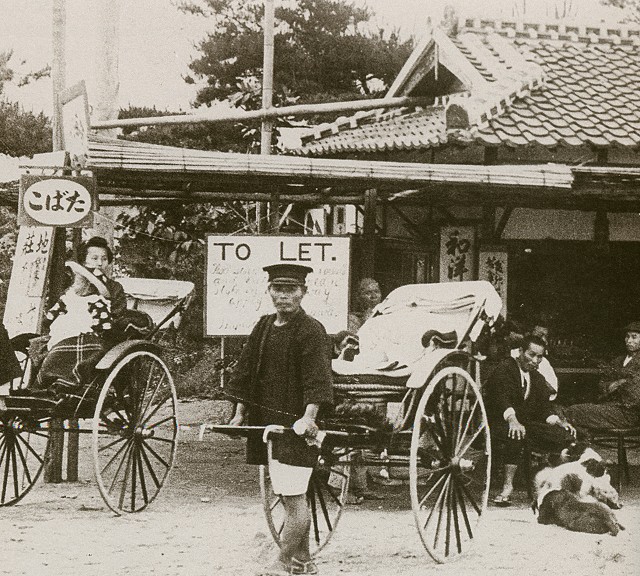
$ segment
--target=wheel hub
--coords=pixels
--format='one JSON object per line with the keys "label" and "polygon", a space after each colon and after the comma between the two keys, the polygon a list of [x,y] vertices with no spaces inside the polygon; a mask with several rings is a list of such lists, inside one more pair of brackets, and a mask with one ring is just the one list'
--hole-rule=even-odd
{"label": "wheel hub", "polygon": [[154,430],[145,428],[143,427],[138,427],[135,432],[136,437],[141,439],[145,439],[153,437],[155,433]]}

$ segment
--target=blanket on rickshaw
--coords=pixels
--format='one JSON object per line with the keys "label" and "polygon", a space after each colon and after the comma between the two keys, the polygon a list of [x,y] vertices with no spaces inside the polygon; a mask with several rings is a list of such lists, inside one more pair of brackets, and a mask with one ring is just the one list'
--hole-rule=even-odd
{"label": "blanket on rickshaw", "polygon": [[49,390],[55,393],[73,393],[80,390],[93,380],[96,364],[106,351],[108,347],[104,339],[94,333],[84,333],[74,337],[67,338],[57,343],[48,352],[44,358],[31,388],[38,390]]}

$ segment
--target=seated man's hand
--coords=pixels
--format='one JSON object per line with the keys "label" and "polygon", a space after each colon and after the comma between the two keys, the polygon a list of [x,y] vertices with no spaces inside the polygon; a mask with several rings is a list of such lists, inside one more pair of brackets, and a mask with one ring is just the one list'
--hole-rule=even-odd
{"label": "seated man's hand", "polygon": [[614,381],[607,384],[606,391],[606,395],[610,395],[617,391],[625,382],[625,379],[620,379],[615,381]]}
{"label": "seated man's hand", "polygon": [[228,425],[233,426],[240,426],[243,424],[244,420],[244,416],[235,414],[231,419],[228,424]]}
{"label": "seated man's hand", "polygon": [[508,438],[518,440],[523,440],[525,436],[526,432],[525,428],[517,419],[514,414],[508,418]]}
{"label": "seated man's hand", "polygon": [[576,438],[577,432],[575,428],[567,421],[567,420],[563,419],[558,422],[558,425],[562,427],[570,433],[573,438]]}
{"label": "seated man's hand", "polygon": [[235,412],[231,419],[228,423],[228,425],[233,426],[240,426],[244,423],[246,415],[246,410],[243,404],[239,403],[236,407]]}
{"label": "seated man's hand", "polygon": [[303,437],[312,439],[316,437],[318,433],[319,429],[317,425],[314,420],[307,416],[303,416],[303,417],[297,420],[293,425],[293,429],[296,434]]}

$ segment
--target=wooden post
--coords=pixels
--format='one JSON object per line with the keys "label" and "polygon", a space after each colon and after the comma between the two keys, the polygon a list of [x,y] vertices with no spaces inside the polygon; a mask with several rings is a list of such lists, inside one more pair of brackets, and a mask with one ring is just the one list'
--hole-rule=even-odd
{"label": "wooden post", "polygon": [[[273,100],[273,77],[274,55],[274,0],[264,0],[264,9],[263,32],[264,36],[263,45],[263,67],[262,90],[262,109],[271,109]],[[269,118],[263,118],[261,128],[261,155],[271,155],[271,150],[273,124],[273,120]],[[267,203],[258,202],[256,206],[256,211],[257,229],[259,233],[264,232],[266,228]]]}
{"label": "wooden post", "polygon": [[375,238],[377,215],[377,193],[376,189],[370,189],[365,192],[364,214],[363,229],[363,243],[362,260],[360,268],[360,277],[374,277],[375,263]]}
{"label": "wooden post", "polygon": [[[66,35],[66,0],[53,0],[53,61],[52,70],[53,92],[53,151],[63,150],[63,139],[59,101],[59,96],[65,88],[66,78],[65,53]],[[52,419],[50,436],[51,448],[51,457],[45,466],[44,475],[44,481],[51,483],[62,483],[62,463],[64,443],[63,420],[57,419]],[[61,291],[61,271],[64,267],[65,245],[65,229],[55,228],[54,232],[52,252],[51,274],[48,291],[50,300],[58,297]]]}

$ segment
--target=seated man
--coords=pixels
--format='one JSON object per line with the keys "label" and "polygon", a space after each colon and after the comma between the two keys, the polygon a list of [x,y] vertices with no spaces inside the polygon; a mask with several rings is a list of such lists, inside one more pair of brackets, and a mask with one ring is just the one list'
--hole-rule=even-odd
{"label": "seated man", "polygon": [[[544,378],[550,390],[550,401],[556,400],[558,391],[558,378],[552,366],[547,357],[549,342],[549,329],[545,322],[541,320],[533,323],[528,333],[539,337],[545,342],[545,355],[541,360],[538,366],[537,370]],[[519,347],[514,347],[511,351],[511,356],[516,359],[519,354]]]}
{"label": "seated man", "polygon": [[508,506],[513,488],[513,481],[522,453],[524,441],[547,451],[560,451],[571,444],[575,435],[575,430],[565,419],[554,413],[549,397],[549,391],[544,379],[538,372],[537,368],[545,353],[545,343],[539,336],[527,335],[523,340],[517,357],[503,360],[496,368],[489,378],[487,384],[487,407],[492,434],[502,445],[504,464],[504,483],[501,491],[494,501],[497,505]]}
{"label": "seated man", "polygon": [[382,297],[380,288],[378,282],[372,278],[363,278],[358,285],[357,300],[358,309],[349,313],[348,320],[348,326],[347,330],[353,334],[357,333],[360,327],[371,317],[373,310],[381,301]]}
{"label": "seated man", "polygon": [[630,428],[640,425],[640,321],[635,321],[626,326],[625,344],[627,352],[627,356],[621,356],[613,360],[610,365],[611,370],[610,377],[600,384],[603,399],[602,403],[589,403],[573,405],[565,408],[565,416],[578,428],[603,430],[618,428]]}

